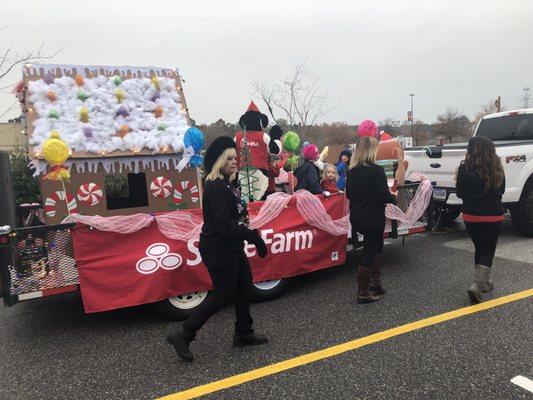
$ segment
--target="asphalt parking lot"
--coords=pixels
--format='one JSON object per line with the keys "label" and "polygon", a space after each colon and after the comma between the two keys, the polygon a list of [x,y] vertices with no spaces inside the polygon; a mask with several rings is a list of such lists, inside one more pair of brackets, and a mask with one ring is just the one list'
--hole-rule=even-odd
{"label": "asphalt parking lot", "polygon": [[[385,246],[384,286],[389,290],[378,303],[363,306],[356,303],[355,256],[351,255],[346,265],[295,278],[284,297],[252,306],[257,330],[268,335],[271,342],[265,346],[243,349],[232,347],[233,310],[229,307],[213,317],[191,345],[197,359],[191,364],[180,362],[162,337],[174,324],[164,319],[149,305],[99,314],[83,315],[80,299],[73,294],[18,304],[11,308],[0,307],[0,398],[4,399],[127,399],[152,399],[173,394],[239,374],[427,318],[470,306],[466,290],[471,281],[473,249],[461,224],[457,224],[442,234],[424,234],[407,238],[404,247],[399,239]],[[533,296],[521,299],[402,334],[330,357],[209,393],[205,398],[219,399],[531,399],[533,394],[510,382],[517,374],[533,379]],[[533,288],[533,239],[520,238],[507,222],[502,232],[493,274],[496,288],[486,298],[496,299]]]}

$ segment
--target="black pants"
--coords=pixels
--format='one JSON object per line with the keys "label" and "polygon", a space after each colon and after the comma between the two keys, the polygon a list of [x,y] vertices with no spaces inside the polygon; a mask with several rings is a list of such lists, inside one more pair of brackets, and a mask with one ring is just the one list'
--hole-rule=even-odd
{"label": "black pants", "polygon": [[184,323],[183,326],[186,332],[193,334],[197,332],[213,314],[235,299],[235,309],[236,313],[235,332],[240,335],[244,335],[252,332],[253,319],[250,314],[250,307],[252,292],[252,275],[249,263],[243,249],[240,252],[222,255],[213,255],[201,253],[204,263],[207,267],[213,284],[213,289],[209,296],[191,315]]}
{"label": "black pants", "polygon": [[363,243],[363,252],[361,260],[361,265],[369,267],[374,264],[375,256],[382,253],[383,247],[384,222],[358,222],[352,221],[352,237],[357,238],[357,231],[364,236]]}
{"label": "black pants", "polygon": [[475,247],[475,264],[483,265],[490,268],[492,265],[501,226],[503,222],[465,222],[466,229]]}

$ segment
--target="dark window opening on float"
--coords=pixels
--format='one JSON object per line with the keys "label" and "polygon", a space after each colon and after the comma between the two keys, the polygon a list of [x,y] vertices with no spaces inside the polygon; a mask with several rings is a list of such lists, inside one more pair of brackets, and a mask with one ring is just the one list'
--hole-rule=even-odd
{"label": "dark window opening on float", "polygon": [[107,209],[112,210],[139,207],[144,207],[148,206],[148,195],[146,181],[146,177],[144,173],[121,173],[117,174],[105,174],[104,182],[107,204]]}

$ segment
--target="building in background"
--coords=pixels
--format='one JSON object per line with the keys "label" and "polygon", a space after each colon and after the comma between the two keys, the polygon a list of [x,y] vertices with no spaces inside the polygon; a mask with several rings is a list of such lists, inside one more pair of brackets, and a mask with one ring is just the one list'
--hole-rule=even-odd
{"label": "building in background", "polygon": [[11,152],[16,148],[22,146],[26,147],[28,143],[27,141],[27,137],[24,131],[22,124],[18,122],[19,123],[0,123],[0,150]]}

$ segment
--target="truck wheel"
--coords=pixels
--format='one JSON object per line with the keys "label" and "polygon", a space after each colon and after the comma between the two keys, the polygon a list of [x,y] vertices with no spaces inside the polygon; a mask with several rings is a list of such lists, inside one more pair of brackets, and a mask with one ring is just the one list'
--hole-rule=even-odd
{"label": "truck wheel", "polygon": [[511,209],[511,215],[512,223],[519,232],[521,234],[525,236],[533,237],[533,179],[530,177],[524,188],[518,205]]}
{"label": "truck wheel", "polygon": [[282,295],[288,286],[289,280],[288,278],[281,278],[281,279],[262,281],[253,283],[253,301],[257,302],[266,301],[276,298]]}
{"label": "truck wheel", "polygon": [[172,320],[183,320],[187,318],[195,308],[205,301],[208,296],[209,292],[205,291],[201,291],[197,292],[189,293],[171,297],[156,304],[157,309],[166,317]]}

